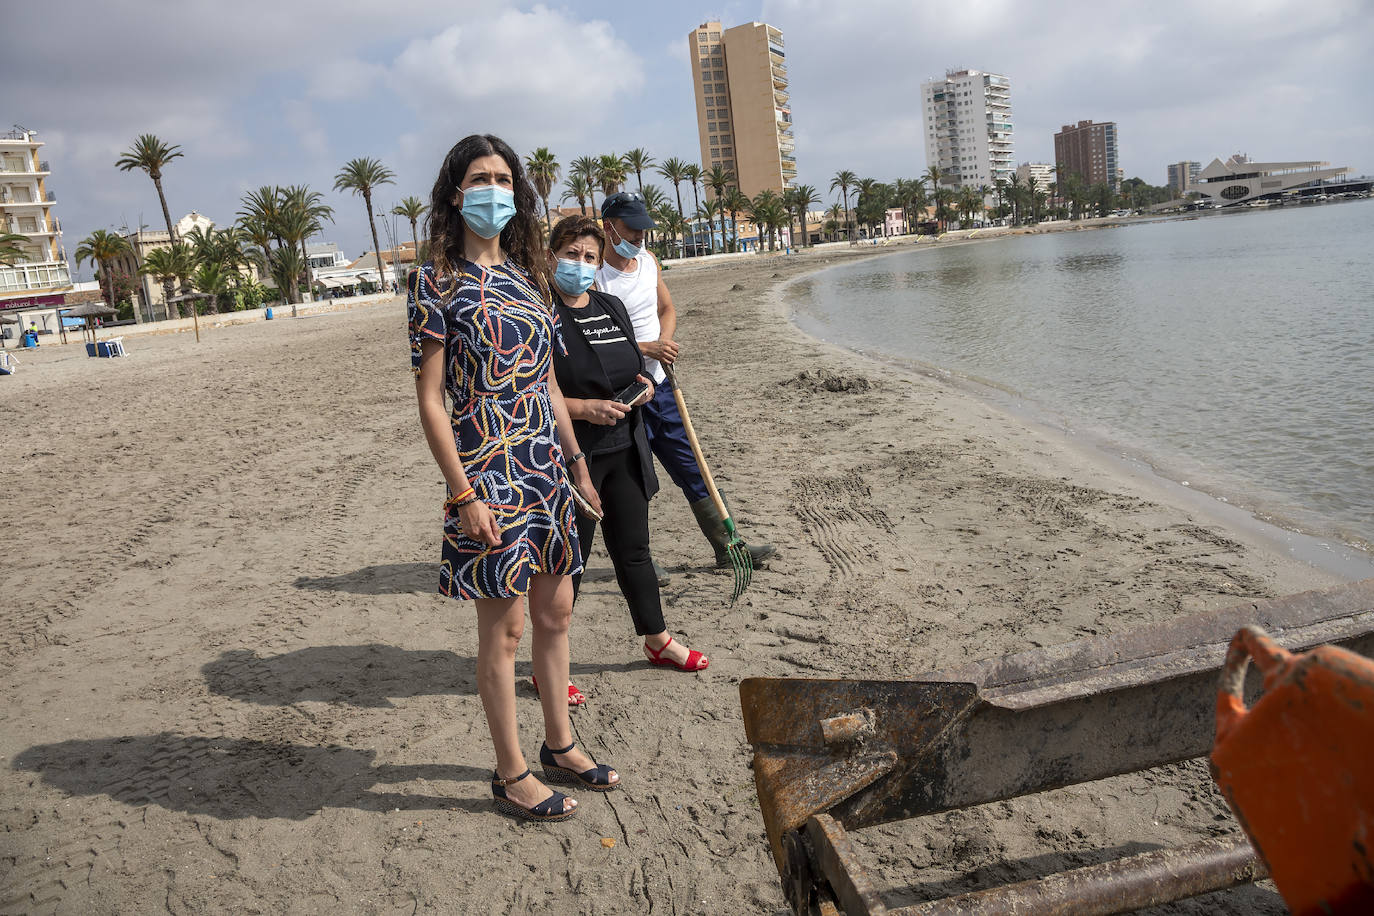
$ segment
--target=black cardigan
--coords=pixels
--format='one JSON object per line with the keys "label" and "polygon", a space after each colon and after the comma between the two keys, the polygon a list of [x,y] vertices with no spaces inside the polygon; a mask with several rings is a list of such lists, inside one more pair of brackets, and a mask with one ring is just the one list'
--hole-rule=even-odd
{"label": "black cardigan", "polygon": [[[578,311],[567,306],[557,296],[557,306],[566,354],[554,347],[554,371],[559,386],[566,397],[611,400],[618,392],[612,388],[598,358],[576,319]],[[631,445],[639,459],[646,498],[651,498],[659,489],[640,406],[630,411]],[[641,365],[640,374],[650,377],[635,339],[634,331],[623,302],[618,297],[596,290],[588,292],[613,320],[634,348]],[[607,427],[575,419],[572,426],[580,444],[594,442]]]}

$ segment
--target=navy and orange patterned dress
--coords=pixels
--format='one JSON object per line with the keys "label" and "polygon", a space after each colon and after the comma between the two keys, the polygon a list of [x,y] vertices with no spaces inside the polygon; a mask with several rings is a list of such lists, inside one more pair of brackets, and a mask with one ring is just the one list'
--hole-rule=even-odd
{"label": "navy and orange patterned dress", "polygon": [[451,421],[459,456],[471,485],[496,516],[503,538],[499,547],[490,547],[464,536],[457,509],[445,516],[439,591],[446,596],[465,599],[509,597],[527,594],[533,573],[574,574],[581,571],[573,504],[549,390],[553,347],[562,345],[556,318],[527,272],[509,261],[493,268],[462,261],[455,265],[456,277],[437,281],[432,262],[426,262],[410,280],[408,311],[412,369],[418,376],[422,341],[433,340],[444,343],[445,388],[451,401]]}

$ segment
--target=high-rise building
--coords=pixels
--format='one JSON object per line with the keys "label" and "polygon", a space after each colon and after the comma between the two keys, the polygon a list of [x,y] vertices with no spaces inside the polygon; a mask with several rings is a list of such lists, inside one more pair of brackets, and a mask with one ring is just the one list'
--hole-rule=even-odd
{"label": "high-rise building", "polygon": [[1169,164],[1167,168],[1167,185],[1176,196],[1181,196],[1190,188],[1198,183],[1198,177],[1201,166],[1200,162],[1192,161],[1181,161],[1177,163]]}
{"label": "high-rise building", "polygon": [[60,241],[62,227],[51,211],[55,196],[47,187],[46,180],[50,174],[49,162],[39,160],[39,150],[44,144],[35,137],[36,131],[17,129],[0,136],[0,232],[21,236],[20,253],[13,265],[0,265],[0,311],[63,304],[65,292],[72,288],[68,265]]}
{"label": "high-rise building", "polygon": [[991,187],[999,180],[1010,180],[1013,173],[1013,130],[1009,80],[1006,76],[975,70],[949,70],[943,79],[934,79],[922,83],[922,102],[927,164],[940,169],[943,183],[977,187],[983,185]]}
{"label": "high-rise building", "polygon": [[1048,190],[1051,184],[1055,183],[1056,179],[1055,167],[1049,163],[1037,163],[1027,162],[1017,166],[1015,173],[1020,183],[1027,186],[1031,178],[1035,179],[1037,190]]}
{"label": "high-rise building", "polygon": [[791,185],[796,175],[795,147],[784,43],[781,31],[764,23],[754,22],[723,30],[719,21],[701,23],[688,37],[694,83],[703,171],[718,165],[736,174],[739,189],[752,198],[765,188],[780,193]]}
{"label": "high-rise building", "polygon": [[1054,135],[1055,157],[1061,182],[1071,173],[1079,175],[1087,186],[1106,183],[1114,190],[1119,189],[1117,128],[1115,122],[1094,123],[1090,120],[1080,120],[1076,126],[1065,125]]}

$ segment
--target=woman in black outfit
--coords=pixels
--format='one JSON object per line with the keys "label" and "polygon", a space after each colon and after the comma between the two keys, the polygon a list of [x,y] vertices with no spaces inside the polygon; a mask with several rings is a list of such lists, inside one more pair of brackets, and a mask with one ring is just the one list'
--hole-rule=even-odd
{"label": "woman in black outfit", "polygon": [[[577,440],[588,459],[588,469],[604,514],[601,525],[608,552],[637,633],[645,638],[644,653],[651,663],[690,672],[706,669],[709,658],[672,640],[664,622],[657,579],[650,558],[648,504],[658,485],[639,407],[654,395],[629,317],[620,298],[590,288],[604,251],[605,235],[595,221],[579,215],[563,219],[552,231],[549,252],[565,353],[555,348],[554,366],[558,384],[563,391]],[[577,524],[583,562],[588,558],[595,533],[596,520],[580,513]],[[628,405],[617,402],[614,397],[636,381],[648,388]],[[574,595],[580,587],[580,574],[573,576]],[[578,698],[572,689],[569,702]]]}

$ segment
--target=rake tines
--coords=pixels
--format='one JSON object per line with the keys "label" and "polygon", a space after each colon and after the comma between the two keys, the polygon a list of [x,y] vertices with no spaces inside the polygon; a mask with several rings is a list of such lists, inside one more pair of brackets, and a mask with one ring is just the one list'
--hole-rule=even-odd
{"label": "rake tines", "polygon": [[725,547],[732,566],[734,581],[734,587],[730,601],[732,605],[743,593],[752,582],[753,561],[746,544],[736,531],[732,520],[728,516],[723,522],[731,538]]}

